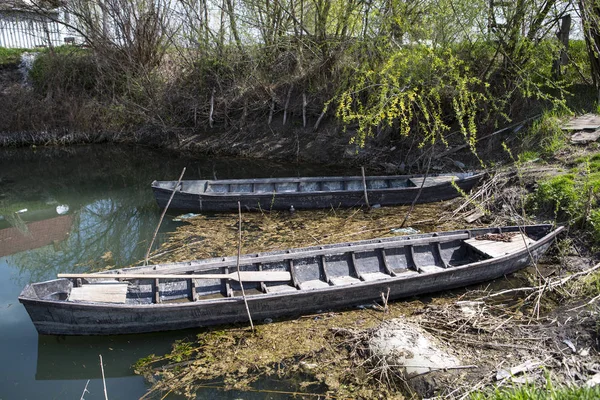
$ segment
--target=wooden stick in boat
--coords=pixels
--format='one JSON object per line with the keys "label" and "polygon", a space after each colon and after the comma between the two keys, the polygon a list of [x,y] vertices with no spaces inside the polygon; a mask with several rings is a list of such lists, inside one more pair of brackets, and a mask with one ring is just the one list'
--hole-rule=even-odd
{"label": "wooden stick in boat", "polygon": [[291,280],[291,274],[287,271],[242,271],[225,274],[183,274],[179,275],[173,274],[112,274],[102,273],[74,274],[64,273],[56,275],[59,278],[74,278],[97,279],[123,279],[127,280],[132,279],[227,279],[235,281],[252,282],[282,282]]}
{"label": "wooden stick in boat", "polygon": [[363,187],[364,193],[364,197],[367,208],[370,209],[369,201],[368,198],[366,181],[365,174],[364,166],[361,166],[362,178]]}
{"label": "wooden stick in boat", "polygon": [[[252,331],[254,333],[254,327],[253,322],[249,308],[242,281],[241,276],[240,266],[240,262],[242,242],[242,222],[241,207],[241,203],[242,202],[238,201],[238,213],[239,217],[238,228],[238,249],[236,263],[236,271],[241,290],[248,316]],[[290,277],[291,279],[291,272]]]}
{"label": "wooden stick in boat", "polygon": [[152,247],[157,235],[165,215],[172,200],[175,194],[179,188],[179,186],[184,175],[187,167],[184,167],[177,183],[174,188],[168,201],[162,213],[158,224],[153,236],[152,240],[145,256],[144,265],[148,265],[148,260]]}

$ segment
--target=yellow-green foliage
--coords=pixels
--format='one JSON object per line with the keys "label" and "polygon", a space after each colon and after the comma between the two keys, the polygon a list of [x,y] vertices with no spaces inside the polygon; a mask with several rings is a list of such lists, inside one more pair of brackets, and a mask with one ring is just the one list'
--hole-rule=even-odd
{"label": "yellow-green foliage", "polygon": [[359,66],[348,89],[339,96],[337,115],[345,125],[358,123],[358,129],[354,141],[362,146],[368,136],[372,135],[374,128],[385,126],[394,127],[401,136],[407,136],[415,130],[420,131],[424,142],[435,143],[437,139],[445,142],[444,133],[449,132],[451,121],[456,121],[469,144],[474,148],[477,133],[475,120],[480,104],[487,99],[480,87],[483,83],[470,72],[469,67],[450,50],[436,50],[426,46],[414,46],[396,50],[390,53],[380,67],[369,62],[366,68]]}

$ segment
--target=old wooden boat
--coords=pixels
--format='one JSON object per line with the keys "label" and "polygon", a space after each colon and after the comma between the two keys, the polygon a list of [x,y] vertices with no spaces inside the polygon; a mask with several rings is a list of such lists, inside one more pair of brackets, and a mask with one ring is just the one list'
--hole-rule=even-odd
{"label": "old wooden boat", "polygon": [[161,208],[165,208],[176,186],[177,189],[168,209],[201,212],[238,211],[238,200],[244,210],[273,210],[304,209],[351,207],[365,205],[365,185],[370,205],[379,204],[383,206],[409,204],[416,198],[419,191],[418,202],[423,203],[452,199],[460,194],[455,185],[467,193],[481,178],[483,174],[463,173],[426,176],[418,175],[375,176],[366,177],[364,184],[362,176],[297,178],[277,178],[221,180],[184,180],[178,186],[176,181],[153,181],[152,187],[157,203]]}
{"label": "old wooden boat", "polygon": [[[287,315],[295,315],[360,304],[371,304],[389,290],[389,298],[394,299],[455,288],[497,278],[513,272],[536,260],[549,248],[563,228],[549,225],[532,225],[520,227],[485,228],[395,237],[244,255],[240,259],[240,271],[250,313],[255,321]],[[129,268],[88,275],[72,275],[49,281],[27,285],[19,297],[40,334],[93,335],[133,333],[180,329],[247,321],[247,314],[236,268],[236,256],[188,262]]]}

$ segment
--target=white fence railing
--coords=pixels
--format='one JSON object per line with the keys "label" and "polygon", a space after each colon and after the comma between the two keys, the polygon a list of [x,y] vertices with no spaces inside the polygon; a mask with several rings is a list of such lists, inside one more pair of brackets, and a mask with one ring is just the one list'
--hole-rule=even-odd
{"label": "white fence railing", "polygon": [[68,36],[63,30],[60,24],[48,18],[42,16],[24,12],[4,12],[0,11],[0,47],[11,48],[25,48],[46,47],[50,44],[54,46],[65,44],[65,41]]}

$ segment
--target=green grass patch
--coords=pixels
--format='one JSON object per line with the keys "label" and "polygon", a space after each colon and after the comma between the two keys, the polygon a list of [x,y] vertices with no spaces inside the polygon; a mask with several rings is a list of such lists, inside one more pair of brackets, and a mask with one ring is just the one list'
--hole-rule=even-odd
{"label": "green grass patch", "polygon": [[559,386],[554,388],[550,383],[545,387],[536,387],[532,385],[527,385],[519,387],[496,389],[492,392],[487,393],[483,392],[474,393],[470,396],[471,400],[543,400],[547,399],[558,400],[579,400],[596,399],[600,398],[600,388],[596,387],[592,388]]}
{"label": "green grass patch", "polygon": [[527,207],[533,212],[552,215],[556,222],[582,228],[590,234],[592,241],[596,244],[600,244],[600,202],[598,198],[600,193],[600,155],[595,155],[588,159],[584,159],[577,168],[572,168],[570,173],[561,174],[541,181],[537,189],[529,200]]}
{"label": "green grass patch", "polygon": [[537,212],[552,213],[554,217],[560,220],[573,219],[578,213],[578,209],[583,201],[581,191],[578,187],[574,174],[565,174],[550,178],[540,183],[534,195],[533,207]]}
{"label": "green grass patch", "polygon": [[540,156],[539,152],[535,151],[524,151],[518,155],[518,162],[521,163],[533,162],[537,161],[540,157]]}
{"label": "green grass patch", "polygon": [[22,54],[28,50],[24,49],[18,49],[6,48],[0,47],[0,66],[6,65],[10,65],[19,64]]}
{"label": "green grass patch", "polygon": [[534,122],[530,128],[523,133],[522,140],[522,150],[519,156],[519,161],[528,161],[522,157],[538,158],[535,156],[546,158],[551,158],[558,152],[567,146],[567,136],[561,129],[563,114],[556,111],[550,112],[545,112],[539,119]]}

